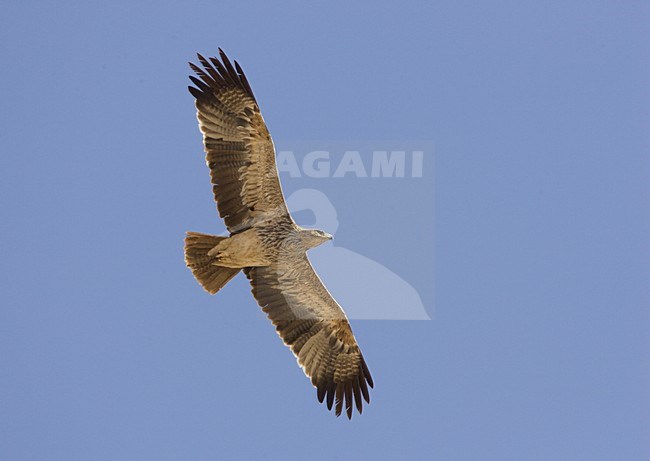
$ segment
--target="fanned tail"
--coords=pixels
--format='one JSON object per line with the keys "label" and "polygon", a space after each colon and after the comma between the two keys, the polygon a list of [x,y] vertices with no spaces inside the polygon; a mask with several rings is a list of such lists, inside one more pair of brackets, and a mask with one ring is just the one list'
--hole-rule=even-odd
{"label": "fanned tail", "polygon": [[208,252],[220,242],[229,237],[222,237],[188,231],[185,240],[185,261],[196,279],[205,290],[212,294],[216,293],[231,280],[241,269],[225,267],[214,265],[216,258],[208,256]]}

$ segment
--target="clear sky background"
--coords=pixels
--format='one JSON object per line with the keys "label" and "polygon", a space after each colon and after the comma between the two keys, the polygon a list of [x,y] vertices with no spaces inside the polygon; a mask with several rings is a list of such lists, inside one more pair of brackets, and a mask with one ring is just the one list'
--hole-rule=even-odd
{"label": "clear sky background", "polygon": [[[2,2],[0,18],[0,175],[0,284],[0,458],[9,460],[96,459],[234,459],[635,460],[650,460],[649,416],[650,195],[649,80],[650,7],[640,1],[358,3],[331,2],[308,6],[300,1],[272,7],[271,2]],[[435,199],[383,204],[352,181],[338,231],[347,247],[378,259],[390,253],[391,268],[425,292],[433,321],[356,321],[352,324],[377,381],[369,408],[350,422],[327,412],[248,292],[247,282],[240,276],[215,298],[200,289],[182,262],[182,237],[186,230],[219,232],[187,82],[187,63],[197,51],[213,55],[219,45],[244,65],[276,141],[329,140],[428,140],[435,145],[435,174],[422,179],[435,190]],[[432,255],[430,279],[421,278],[422,255]],[[415,254],[413,241],[436,252]],[[388,181],[373,183],[376,191],[395,184]],[[373,208],[354,205],[360,194]],[[418,216],[416,230],[407,216]]]}

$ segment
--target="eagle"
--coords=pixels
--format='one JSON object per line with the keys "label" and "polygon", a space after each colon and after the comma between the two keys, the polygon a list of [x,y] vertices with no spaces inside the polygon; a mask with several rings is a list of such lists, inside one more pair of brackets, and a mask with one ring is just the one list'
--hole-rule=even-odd
{"label": "eagle", "polygon": [[194,85],[187,87],[194,99],[215,201],[220,216],[224,221],[230,236],[219,236],[187,231],[184,248],[185,262],[201,286],[211,294],[215,294],[242,270],[251,284],[254,298],[273,324],[279,336],[295,355],[298,363],[317,391],[317,399],[331,410],[334,405],[336,417],[340,416],[344,406],[348,419],[352,418],[353,406],[361,415],[364,401],[370,402],[368,387],[373,388],[373,380],[345,313],[321,281],[307,257],[306,251],[330,240],[332,236],[320,230],[303,228],[294,222],[284,199],[275,160],[274,145],[249,82],[237,61],[233,64],[219,47],[219,57],[204,58],[201,54],[197,54],[200,65],[189,64],[195,75],[189,77]]}

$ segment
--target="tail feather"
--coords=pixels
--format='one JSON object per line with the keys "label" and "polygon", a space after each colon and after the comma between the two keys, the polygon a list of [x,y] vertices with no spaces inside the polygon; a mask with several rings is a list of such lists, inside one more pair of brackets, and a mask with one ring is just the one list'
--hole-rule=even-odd
{"label": "tail feather", "polygon": [[215,257],[208,256],[208,252],[220,242],[229,237],[222,237],[188,231],[185,240],[185,261],[187,265],[191,270],[194,276],[203,288],[211,294],[215,294],[230,280],[240,271],[240,269],[223,267],[214,265]]}

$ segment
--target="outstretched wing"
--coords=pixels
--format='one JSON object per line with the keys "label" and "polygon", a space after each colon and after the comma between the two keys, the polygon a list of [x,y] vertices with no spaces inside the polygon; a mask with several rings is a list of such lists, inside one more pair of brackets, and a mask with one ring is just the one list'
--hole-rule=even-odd
{"label": "outstretched wing", "polygon": [[206,59],[199,54],[198,58],[202,67],[189,63],[198,77],[189,76],[196,87],[188,87],[190,92],[196,99],[197,115],[206,153],[206,161],[210,170],[214,195],[219,213],[231,234],[243,231],[259,221],[282,218],[290,219],[282,192],[276,167],[274,145],[250,86],[239,64],[235,60],[234,67],[220,48],[220,60],[215,58]]}
{"label": "outstretched wing", "polygon": [[348,418],[352,416],[354,402],[358,411],[362,413],[362,398],[370,402],[368,388],[373,386],[372,378],[344,312],[324,286],[305,255],[300,255],[297,260],[281,261],[273,266],[246,268],[245,272],[251,283],[254,297],[276,327],[277,332],[296,357],[298,362],[317,390],[318,401],[323,402],[327,397],[327,405],[330,410],[336,400],[335,415],[340,416],[344,402]]}

